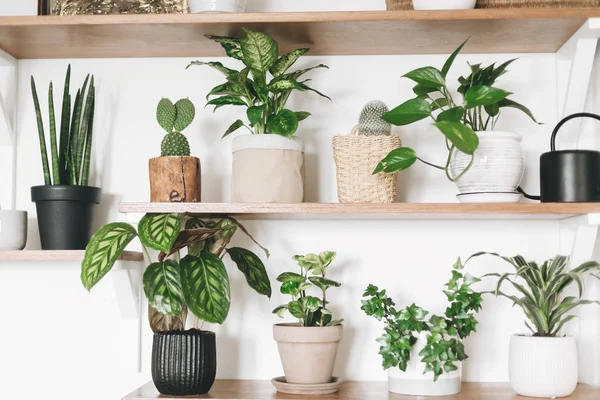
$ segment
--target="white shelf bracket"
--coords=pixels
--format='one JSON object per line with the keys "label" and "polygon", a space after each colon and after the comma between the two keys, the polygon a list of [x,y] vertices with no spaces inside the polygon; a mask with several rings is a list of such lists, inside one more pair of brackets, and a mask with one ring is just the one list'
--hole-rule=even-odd
{"label": "white shelf bracket", "polygon": [[131,261],[118,261],[117,266],[110,273],[113,284],[116,298],[122,317],[132,319],[139,318],[141,314],[142,279],[143,263]]}
{"label": "white shelf bracket", "polygon": [[2,171],[0,177],[0,185],[10,190],[3,190],[0,194],[0,205],[8,206],[13,210],[16,202],[16,134],[17,108],[17,83],[18,63],[16,59],[4,51],[0,49],[0,73],[2,84],[0,88],[0,171]]}

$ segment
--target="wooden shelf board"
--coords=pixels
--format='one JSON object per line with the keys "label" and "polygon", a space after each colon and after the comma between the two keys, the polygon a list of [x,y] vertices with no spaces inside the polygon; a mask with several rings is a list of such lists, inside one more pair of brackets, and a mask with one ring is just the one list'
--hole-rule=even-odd
{"label": "wooden shelf board", "polygon": [[444,11],[382,11],[214,14],[126,15],[98,16],[34,16],[0,17],[0,48],[19,59],[65,58],[178,57],[224,56],[220,46],[206,39],[204,35],[239,35],[243,27],[269,32],[279,41],[282,53],[298,47],[310,47],[313,55],[448,54],[467,38],[472,37],[463,52],[470,53],[541,53],[556,52],[589,18],[600,17],[600,8],[574,8],[570,9],[487,9]]}
{"label": "wooden shelf board", "polygon": [[[232,400],[270,400],[274,399],[295,400],[317,399],[334,400],[415,400],[415,396],[403,396],[388,393],[387,382],[345,382],[338,394],[307,397],[281,394],[277,393],[269,381],[217,380],[209,394],[185,398]],[[523,399],[516,395],[508,384],[484,383],[463,383],[461,394],[450,396],[441,396],[427,397],[428,400],[510,400]],[[123,400],[152,400],[167,398],[158,393],[153,383],[150,382],[123,398]],[[596,400],[600,398],[600,390],[586,385],[579,385],[575,393],[566,399],[575,400]]]}
{"label": "wooden shelf board", "polygon": [[[73,261],[82,261],[84,257],[85,251],[73,250],[75,251],[52,251],[34,250],[12,251],[4,251],[0,250],[0,262],[5,261],[46,261],[50,262]],[[119,259],[126,261],[143,261],[143,254],[140,252],[125,251]]]}
{"label": "wooden shelf board", "polygon": [[585,214],[600,213],[600,203],[552,203],[510,204],[454,204],[414,203],[368,204],[310,203],[286,204],[217,203],[121,203],[118,210],[122,213],[186,213],[205,216],[213,216],[227,215],[242,219],[277,220],[311,220],[315,219],[332,220],[338,219],[347,220],[374,220],[378,219],[389,220],[451,220],[498,219],[558,220]]}

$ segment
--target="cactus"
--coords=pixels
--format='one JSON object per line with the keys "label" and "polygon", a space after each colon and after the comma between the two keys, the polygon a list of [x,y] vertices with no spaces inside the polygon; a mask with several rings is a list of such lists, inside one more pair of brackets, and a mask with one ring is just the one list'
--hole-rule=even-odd
{"label": "cactus", "polygon": [[391,135],[391,124],[384,120],[383,120],[382,116],[388,112],[389,110],[385,103],[377,100],[376,101],[372,101],[366,104],[362,110],[359,121],[359,129],[358,131],[359,135],[373,136]]}
{"label": "cactus", "polygon": [[190,148],[188,140],[181,132],[191,124],[195,117],[195,108],[192,102],[188,99],[182,99],[173,104],[169,99],[163,98],[158,104],[156,113],[158,123],[167,133],[162,142],[161,147],[161,156],[190,156]]}

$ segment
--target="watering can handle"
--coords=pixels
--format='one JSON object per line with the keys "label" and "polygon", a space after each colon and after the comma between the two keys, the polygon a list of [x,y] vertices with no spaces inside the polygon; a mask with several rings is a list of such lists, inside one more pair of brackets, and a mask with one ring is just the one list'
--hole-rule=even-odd
{"label": "watering can handle", "polygon": [[568,116],[561,120],[555,128],[552,134],[551,139],[551,150],[552,152],[556,151],[556,137],[559,131],[563,126],[565,124],[571,120],[577,118],[592,118],[600,121],[600,115],[589,113],[581,112],[583,113],[576,113]]}

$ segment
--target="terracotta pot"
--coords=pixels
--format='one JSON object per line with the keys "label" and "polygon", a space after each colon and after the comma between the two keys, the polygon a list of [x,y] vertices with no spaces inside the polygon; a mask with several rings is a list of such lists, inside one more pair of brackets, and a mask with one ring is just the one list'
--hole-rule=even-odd
{"label": "terracotta pot", "polygon": [[151,202],[201,202],[201,169],[200,160],[195,157],[185,156],[181,157],[177,156],[166,156],[153,158],[149,160],[149,168],[151,195]]}
{"label": "terracotta pot", "polygon": [[331,382],[339,343],[342,338],[343,326],[323,327],[303,327],[298,324],[276,324],[274,328],[274,339],[276,340],[287,383],[302,384],[319,384]]}

